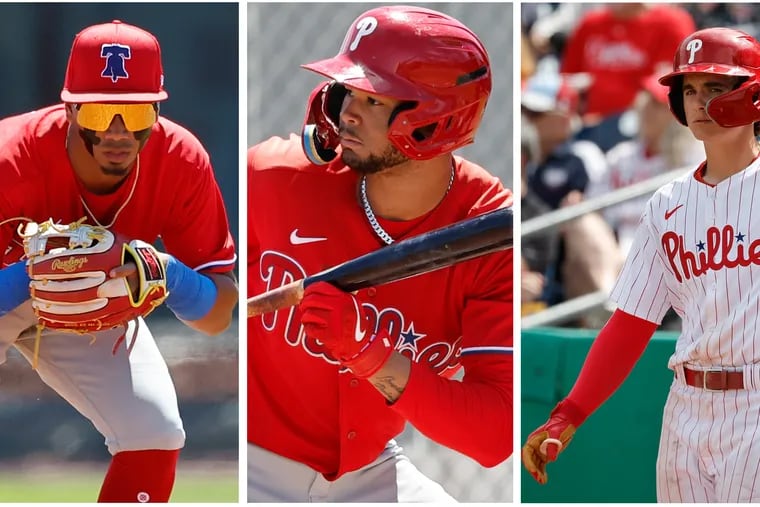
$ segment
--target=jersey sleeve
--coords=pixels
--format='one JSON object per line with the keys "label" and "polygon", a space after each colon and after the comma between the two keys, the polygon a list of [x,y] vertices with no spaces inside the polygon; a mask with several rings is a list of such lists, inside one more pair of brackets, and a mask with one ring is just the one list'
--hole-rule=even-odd
{"label": "jersey sleeve", "polygon": [[576,29],[570,33],[561,57],[560,68],[560,73],[576,73],[585,71],[583,50],[584,51],[587,28],[586,27],[586,17],[582,17],[580,22]]}
{"label": "jersey sleeve", "polygon": [[665,281],[665,272],[662,261],[661,254],[658,249],[658,237],[651,223],[652,201],[650,200],[639,224],[623,268],[609,297],[621,311],[659,325],[670,307],[667,295],[667,287]]}
{"label": "jersey sleeve", "polygon": [[[254,212],[255,205],[250,201],[247,208],[247,260],[249,273],[255,273],[258,269],[261,253],[261,249],[259,243]],[[256,147],[251,147],[248,152],[247,163],[247,175],[248,195],[250,199],[254,194],[254,185],[256,185],[255,161]],[[254,290],[252,284],[254,277],[248,275],[248,288],[247,292],[249,296],[254,295]]]}
{"label": "jersey sleeve", "polygon": [[[22,241],[17,232],[20,227],[32,213],[24,204],[24,199],[28,199],[31,190],[21,177],[23,170],[24,164],[29,164],[30,150],[25,141],[13,138],[12,142],[0,135],[0,146],[3,150],[0,154],[0,179],[2,187],[0,194],[0,268],[17,261],[19,258],[7,258],[9,250],[21,251]],[[18,126],[12,127],[3,122],[0,127],[7,127],[11,130]]]}
{"label": "jersey sleeve", "polygon": [[0,269],[4,267],[11,262],[10,259],[6,259],[6,252],[10,247],[16,232],[19,222],[11,219],[16,216],[13,211],[12,206],[5,197],[5,195],[0,195],[0,226]]}
{"label": "jersey sleeve", "polygon": [[487,257],[473,274],[473,287],[481,287],[480,292],[467,296],[462,317],[462,342],[461,363],[465,372],[461,381],[441,377],[420,364],[413,364],[406,388],[392,408],[432,440],[463,453],[487,467],[495,466],[511,456],[513,448],[513,318],[512,273],[513,255],[511,249]]}
{"label": "jersey sleeve", "polygon": [[168,252],[193,269],[221,273],[233,270],[236,259],[234,242],[230,231],[226,209],[207,154],[200,148],[193,156],[184,158],[189,176],[182,186],[177,185],[177,191],[182,193],[176,196],[171,209],[172,223],[162,234],[162,239]]}
{"label": "jersey sleeve", "polygon": [[[0,268],[4,267],[9,261],[5,259],[7,250],[8,250],[19,226],[19,222],[12,218],[21,215],[20,210],[15,210],[11,198],[13,193],[4,191],[0,193]],[[7,174],[11,162],[0,156],[0,175]]]}

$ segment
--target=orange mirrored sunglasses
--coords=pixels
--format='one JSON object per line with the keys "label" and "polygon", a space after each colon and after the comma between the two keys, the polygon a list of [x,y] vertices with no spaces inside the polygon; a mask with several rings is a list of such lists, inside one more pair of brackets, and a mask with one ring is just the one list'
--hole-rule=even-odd
{"label": "orange mirrored sunglasses", "polygon": [[116,114],[121,117],[127,130],[134,132],[150,128],[157,121],[158,113],[157,108],[153,103],[124,104],[84,103],[78,106],[77,123],[83,128],[101,132],[107,131]]}

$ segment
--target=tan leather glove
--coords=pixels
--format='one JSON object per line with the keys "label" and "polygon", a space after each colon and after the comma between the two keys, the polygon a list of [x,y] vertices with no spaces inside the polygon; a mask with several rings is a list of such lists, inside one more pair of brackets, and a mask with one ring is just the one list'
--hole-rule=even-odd
{"label": "tan leather glove", "polygon": [[585,415],[569,400],[565,399],[553,409],[547,422],[542,425],[529,435],[522,449],[522,461],[527,470],[539,484],[545,484],[548,480],[546,469],[547,463],[555,461],[560,453],[565,449],[571,440],[577,428],[585,419]]}

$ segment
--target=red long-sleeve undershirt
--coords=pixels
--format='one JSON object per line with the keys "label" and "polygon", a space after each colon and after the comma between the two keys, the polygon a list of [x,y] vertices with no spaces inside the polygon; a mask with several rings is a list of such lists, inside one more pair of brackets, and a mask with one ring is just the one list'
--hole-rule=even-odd
{"label": "red long-sleeve undershirt", "polygon": [[[467,376],[478,378],[471,367],[462,383],[441,377],[422,365],[413,364],[408,382],[403,394],[391,408],[409,421],[426,436],[443,445],[463,453],[486,467],[496,466],[511,455],[513,450],[512,355],[507,362],[503,358],[478,359],[479,368],[491,368],[491,374],[499,373],[500,382],[467,381]],[[501,363],[498,370],[494,371],[493,367],[497,361]],[[508,363],[508,368],[504,367],[504,362]]]}
{"label": "red long-sleeve undershirt", "polygon": [[577,379],[567,398],[583,415],[583,419],[575,422],[579,425],[611,396],[625,380],[642,354],[659,324],[650,322],[617,309],[596,337],[592,345]]}

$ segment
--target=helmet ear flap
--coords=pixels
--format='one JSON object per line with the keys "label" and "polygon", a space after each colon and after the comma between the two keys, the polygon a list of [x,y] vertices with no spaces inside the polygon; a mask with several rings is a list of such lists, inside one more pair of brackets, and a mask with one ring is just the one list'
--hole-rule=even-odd
{"label": "helmet ear flap", "polygon": [[343,101],[347,91],[345,86],[334,81],[320,83],[312,92],[309,98],[306,115],[302,132],[302,147],[307,158],[315,165],[322,165],[331,162],[337,155],[336,149],[339,143],[339,119]]}
{"label": "helmet ear flap", "polygon": [[732,91],[716,97],[707,102],[706,109],[708,116],[722,127],[729,128],[753,124],[760,120],[760,83],[756,82],[751,82]]}
{"label": "helmet ear flap", "polygon": [[675,76],[668,92],[668,99],[671,112],[680,124],[687,126],[687,125],[683,100],[683,76]]}
{"label": "helmet ear flap", "polygon": [[342,84],[334,81],[326,94],[325,103],[325,112],[330,120],[336,125],[338,125],[343,101],[347,92],[346,87]]}

